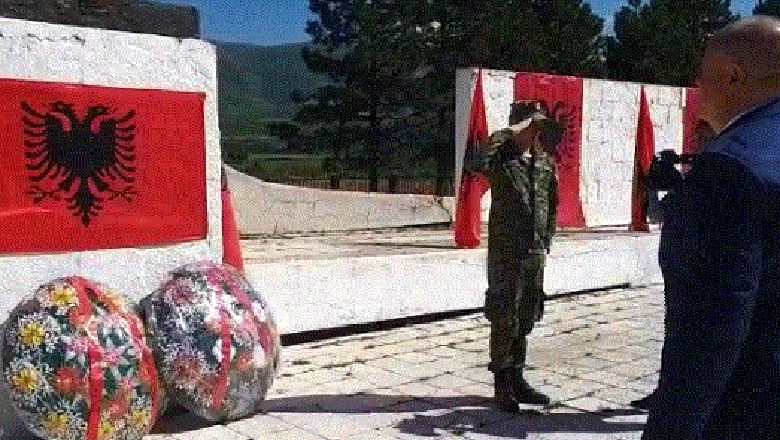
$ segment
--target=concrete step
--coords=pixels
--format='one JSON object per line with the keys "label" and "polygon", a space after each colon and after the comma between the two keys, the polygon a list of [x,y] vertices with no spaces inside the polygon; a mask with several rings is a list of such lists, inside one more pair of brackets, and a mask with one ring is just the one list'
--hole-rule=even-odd
{"label": "concrete step", "polygon": [[[468,250],[456,249],[449,228],[440,227],[389,229],[357,232],[242,239],[247,276],[268,300],[276,316],[282,334],[303,332],[481,307],[487,286],[486,267],[486,242],[480,248]],[[561,232],[556,238],[549,256],[545,278],[545,289],[548,294],[562,293],[627,285],[643,285],[662,281],[657,263],[658,233],[630,233],[623,228]]]}

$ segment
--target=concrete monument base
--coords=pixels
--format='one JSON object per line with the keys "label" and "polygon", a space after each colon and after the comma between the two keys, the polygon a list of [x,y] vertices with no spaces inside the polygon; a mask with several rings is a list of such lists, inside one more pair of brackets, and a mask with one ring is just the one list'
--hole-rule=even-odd
{"label": "concrete monument base", "polygon": [[[288,334],[382,321],[418,315],[477,308],[483,305],[486,287],[486,247],[470,250],[457,250],[452,243],[452,232],[445,227],[433,228],[358,232],[339,234],[246,240],[242,242],[247,275],[268,300],[275,313],[281,334]],[[658,234],[599,231],[560,233],[548,259],[545,286],[548,295],[622,285],[641,285],[663,281],[657,263]]]}

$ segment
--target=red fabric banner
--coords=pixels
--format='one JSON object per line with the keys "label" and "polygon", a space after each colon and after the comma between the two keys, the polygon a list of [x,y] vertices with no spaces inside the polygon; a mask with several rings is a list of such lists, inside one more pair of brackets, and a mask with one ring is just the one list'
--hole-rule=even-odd
{"label": "red fabric banner", "polygon": [[687,88],[683,120],[683,145],[682,152],[685,154],[693,154],[699,147],[696,131],[699,122],[700,102],[698,88]]}
{"label": "red fabric banner", "polygon": [[126,89],[54,83],[11,80],[0,80],[0,155],[4,160],[0,183],[0,254],[15,253],[77,251],[170,244],[206,238],[207,228],[205,163],[204,98],[202,94],[156,90]]}
{"label": "red fabric banner", "polygon": [[647,232],[649,228],[647,221],[647,178],[649,170],[655,151],[653,126],[648,103],[643,86],[640,95],[640,105],[635,150],[634,173],[632,197],[632,213],[631,230]]}
{"label": "red fabric banner", "polygon": [[240,238],[238,233],[236,221],[232,203],[231,191],[223,189],[221,194],[222,202],[222,226],[223,248],[223,263],[228,264],[243,273],[244,269],[242,253],[240,246]]}
{"label": "red fabric banner", "polygon": [[482,175],[465,171],[461,180],[459,195],[456,207],[455,236],[455,241],[458,248],[474,248],[479,246],[481,242],[481,202],[482,198],[489,187],[489,181],[487,177]]}
{"label": "red fabric banner", "polygon": [[558,169],[559,195],[557,227],[585,228],[585,222],[580,194],[581,143],[583,84],[582,78],[518,72],[515,77],[514,86],[514,99],[534,99],[543,101],[546,105],[548,116],[561,123],[564,129],[563,139],[558,147]]}
{"label": "red fabric banner", "polygon": [[[489,186],[489,180],[484,176],[464,171],[461,181],[456,207],[455,226],[455,238],[456,246],[460,248],[473,248],[479,246],[481,239],[481,200]],[[467,140],[467,152],[480,148],[480,143],[486,141],[488,137],[488,131],[482,83],[482,74],[481,69],[478,73],[471,107]]]}
{"label": "red fabric banner", "polygon": [[240,240],[231,196],[225,171],[223,166],[222,173],[222,186],[221,190],[222,210],[222,228],[223,250],[223,262],[233,267],[243,274],[244,270],[243,259],[240,244]]}

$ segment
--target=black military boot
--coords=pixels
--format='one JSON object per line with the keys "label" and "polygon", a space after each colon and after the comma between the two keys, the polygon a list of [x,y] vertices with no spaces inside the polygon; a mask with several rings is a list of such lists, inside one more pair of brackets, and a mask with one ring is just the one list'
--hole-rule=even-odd
{"label": "black military boot", "polygon": [[494,375],[494,401],[499,410],[515,414],[520,412],[519,411],[518,401],[514,398],[514,388],[511,381],[511,372],[507,370],[495,372]]}
{"label": "black military boot", "polygon": [[546,395],[534,389],[523,377],[521,369],[514,369],[511,373],[511,379],[513,391],[513,396],[516,402],[521,403],[546,405],[551,403],[551,399]]}

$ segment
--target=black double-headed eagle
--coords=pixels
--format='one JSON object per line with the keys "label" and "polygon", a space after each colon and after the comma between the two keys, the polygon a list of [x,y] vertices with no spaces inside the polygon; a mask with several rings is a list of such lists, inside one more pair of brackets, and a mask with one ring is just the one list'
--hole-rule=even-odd
{"label": "black double-headed eagle", "polygon": [[577,146],[571,142],[566,138],[574,132],[574,127],[577,110],[573,107],[563,102],[557,102],[550,107],[546,101],[541,101],[541,110],[548,118],[547,123],[543,128],[540,139],[543,146],[551,153],[555,156],[557,162],[564,167],[568,165],[562,162],[564,158],[571,158],[574,153],[571,149]]}
{"label": "black double-headed eagle", "polygon": [[[36,110],[26,102],[22,102],[23,117],[27,163],[26,167],[30,174],[29,179],[33,184],[27,194],[32,196],[35,204],[47,198],[58,200],[61,192],[68,203],[67,208],[73,211],[85,226],[102,210],[104,199],[101,195],[106,192],[111,195],[109,201],[121,196],[129,201],[135,193],[132,185],[136,168],[132,165],[135,158],[133,142],[135,135],[135,126],[132,122],[136,112],[131,110],[122,116],[113,116],[117,112],[100,105],[89,107],[83,119],[78,117],[72,105],[61,101],[50,104],[46,110]],[[43,182],[47,178],[55,183],[56,187],[47,189]],[[111,186],[115,183],[125,186],[120,192]]]}

